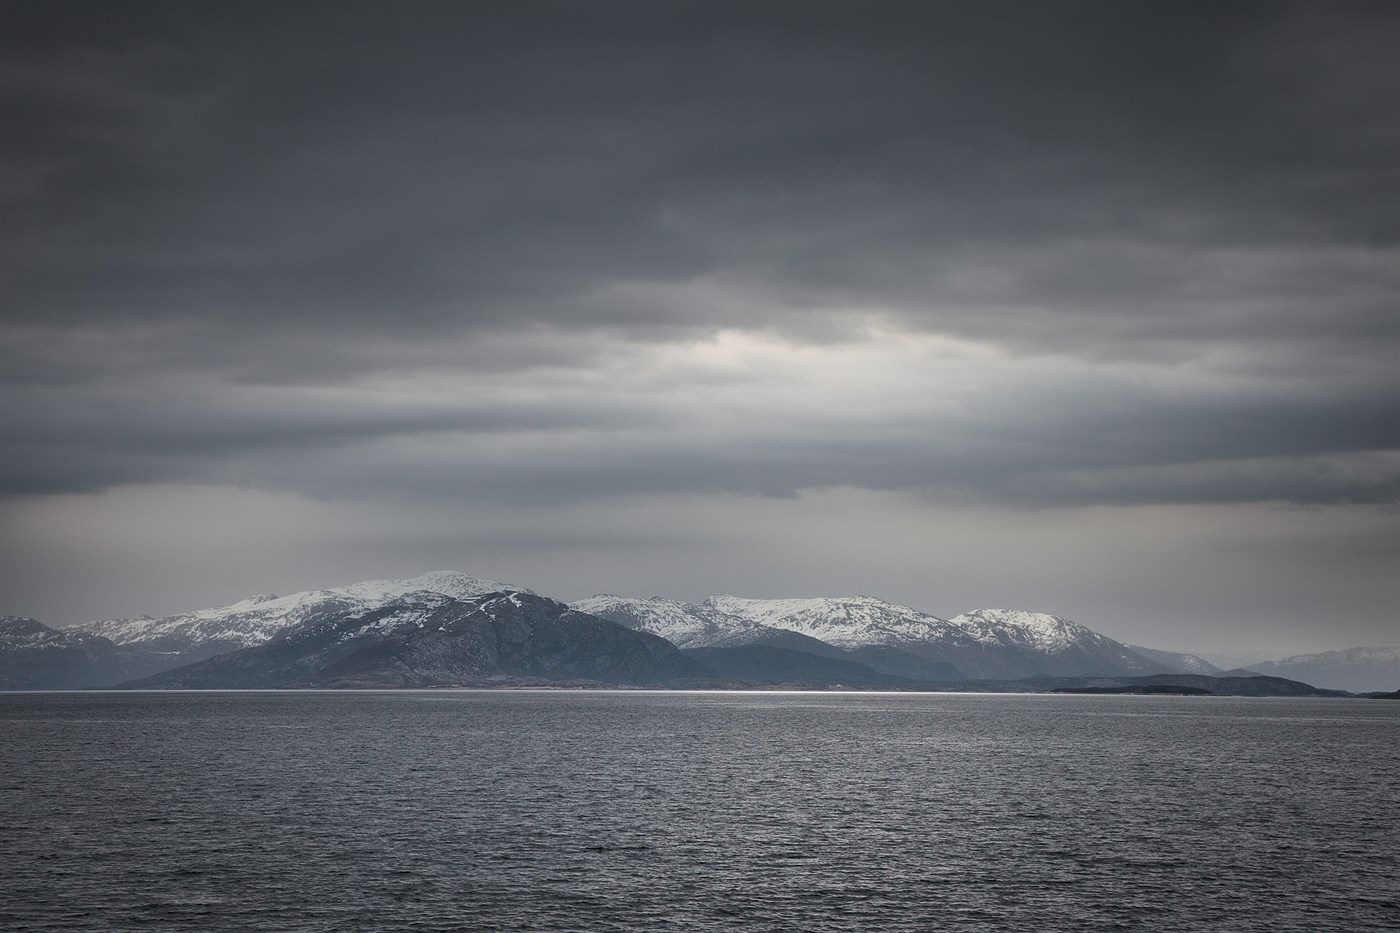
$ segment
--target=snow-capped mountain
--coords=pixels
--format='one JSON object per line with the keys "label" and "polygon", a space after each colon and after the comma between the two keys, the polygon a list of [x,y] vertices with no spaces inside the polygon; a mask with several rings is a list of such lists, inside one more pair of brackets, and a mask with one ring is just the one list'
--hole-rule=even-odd
{"label": "snow-capped mountain", "polygon": [[632,629],[657,635],[684,649],[731,647],[752,644],[780,644],[786,647],[828,653],[829,646],[791,630],[770,626],[754,620],[725,612],[710,605],[703,606],[657,597],[646,599],[607,595],[596,595],[570,603],[571,608],[613,621]]}
{"label": "snow-capped mountain", "polygon": [[964,633],[947,621],[912,608],[865,596],[776,599],[752,599],[718,594],[706,600],[706,607],[772,627],[794,631],[840,647],[913,644],[941,641],[971,645]]}
{"label": "snow-capped mountain", "polygon": [[[782,681],[804,680],[786,675],[803,669],[810,677],[824,671],[835,677],[842,667],[820,664],[811,656],[864,667],[866,681],[847,670],[838,677],[844,683],[861,683],[887,675],[890,683],[963,681],[964,676],[955,666],[911,652],[887,642],[838,645],[837,640],[825,641],[793,628],[771,625],[717,608],[714,601],[736,597],[714,597],[703,606],[659,598],[641,599],[613,596],[597,596],[572,603],[573,607],[670,640],[688,652],[716,650],[763,649],[722,657],[727,672],[767,670],[767,677]],[[821,601],[807,600],[815,628],[833,629],[829,615],[822,615],[813,607]],[[705,663],[720,663],[721,655],[707,654]],[[879,616],[878,607],[865,607],[867,617]],[[893,626],[899,624],[899,614],[886,613]],[[749,609],[757,601],[744,600]]]}
{"label": "snow-capped mountain", "polygon": [[707,677],[709,672],[665,640],[572,609],[559,602],[518,590],[460,598],[419,590],[372,608],[344,612],[330,603],[261,644],[169,670],[126,686],[162,688],[377,687],[420,687],[459,684],[588,683],[656,685]]}
{"label": "snow-capped mountain", "polygon": [[705,605],[778,628],[788,628],[854,652],[874,646],[892,646],[923,658],[951,664],[969,678],[1019,678],[1032,676],[1123,675],[1162,673],[1168,669],[1132,652],[1120,643],[1060,617],[1016,610],[977,610],[946,620],[911,608],[869,597],[785,599],[748,599],[731,596],[715,596]]}
{"label": "snow-capped mountain", "polygon": [[1148,674],[1165,672],[1165,666],[1141,656],[1122,644],[1072,621],[1050,614],[1017,610],[978,609],[954,617],[950,622],[968,633],[984,645],[1031,656],[1040,655],[1046,659],[1044,664],[1032,662],[1037,674],[1064,674],[1067,667],[1078,673]]}
{"label": "snow-capped mountain", "polygon": [[1011,645],[1055,653],[1065,651],[1084,641],[1102,638],[1084,626],[1050,614],[1020,610],[978,609],[955,616],[950,622],[966,631],[983,644]]}
{"label": "snow-capped mountain", "polygon": [[1224,669],[1197,655],[1150,648],[1130,644],[1126,646],[1134,652],[1175,672],[1213,676],[1224,673]]}
{"label": "snow-capped mountain", "polygon": [[155,619],[147,617],[96,621],[69,628],[68,632],[84,632],[105,637],[114,643],[177,655],[173,663],[185,663],[228,651],[263,644],[279,632],[311,617],[328,613],[353,613],[380,607],[417,594],[434,594],[460,600],[499,591],[533,592],[521,587],[485,580],[450,571],[436,571],[410,579],[366,581],[338,588],[313,590],[282,596],[256,595],[232,605]]}
{"label": "snow-capped mountain", "polygon": [[1261,674],[1299,680],[1321,687],[1359,692],[1386,692],[1400,689],[1400,649],[1393,647],[1358,647],[1347,649],[1287,657],[1277,660],[1250,664],[1247,669]]}

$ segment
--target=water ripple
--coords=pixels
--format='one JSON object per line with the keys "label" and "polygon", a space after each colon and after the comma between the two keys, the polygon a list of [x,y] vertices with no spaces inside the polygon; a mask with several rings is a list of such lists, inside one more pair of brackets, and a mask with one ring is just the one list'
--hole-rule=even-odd
{"label": "water ripple", "polygon": [[429,693],[63,694],[0,695],[0,831],[7,857],[0,883],[0,928],[19,931],[496,931],[880,931],[975,930],[1378,931],[1398,928],[1400,728],[1393,706],[1369,701],[1172,698],[438,691]]}

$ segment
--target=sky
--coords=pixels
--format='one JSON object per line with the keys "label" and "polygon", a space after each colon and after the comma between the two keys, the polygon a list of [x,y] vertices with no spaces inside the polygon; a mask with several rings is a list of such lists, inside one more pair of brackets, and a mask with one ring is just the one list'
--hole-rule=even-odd
{"label": "sky", "polygon": [[1400,4],[1386,3],[36,3],[3,1],[0,32],[0,611],[58,624],[223,605],[244,598],[452,568],[569,600],[600,592],[664,597],[873,595],[946,617],[980,606],[1055,612],[1123,641],[1179,650],[1271,656],[1400,641]]}

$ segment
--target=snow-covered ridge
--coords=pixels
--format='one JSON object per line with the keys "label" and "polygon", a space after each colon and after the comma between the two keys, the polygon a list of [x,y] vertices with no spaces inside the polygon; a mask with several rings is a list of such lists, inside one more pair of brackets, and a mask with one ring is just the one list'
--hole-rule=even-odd
{"label": "snow-covered ridge", "polygon": [[1080,624],[1055,615],[1020,610],[979,609],[955,616],[951,621],[987,647],[1002,650],[1033,652],[1052,662],[1056,659],[1082,667],[1085,672],[1156,673],[1170,671],[1170,667],[1159,660],[1137,653],[1124,644],[1095,632]]}
{"label": "snow-covered ridge", "polygon": [[1053,653],[1065,650],[1073,645],[1103,637],[1080,624],[1050,614],[1020,610],[988,609],[977,609],[954,617],[949,621],[985,644],[1005,645],[1013,644]]}
{"label": "snow-covered ridge", "polygon": [[231,650],[264,643],[279,631],[302,621],[311,614],[334,610],[346,612],[369,609],[419,594],[436,594],[460,600],[507,589],[530,593],[528,589],[449,571],[436,571],[409,579],[365,581],[338,588],[311,590],[280,597],[264,594],[253,596],[228,606],[207,609],[156,619],[148,618],[101,620],[77,626],[71,629],[104,636],[118,644],[152,644],[167,650],[185,652],[209,646],[218,650]]}
{"label": "snow-covered ridge", "polygon": [[682,648],[725,647],[756,642],[783,635],[780,631],[746,618],[724,612],[711,606],[701,606],[658,597],[643,599],[603,594],[593,596],[570,603],[570,608],[612,621],[634,630],[647,632],[663,638]]}
{"label": "snow-covered ridge", "polygon": [[754,599],[725,595],[709,597],[704,606],[775,628],[791,630],[842,647],[884,644],[888,645],[947,640],[962,641],[966,636],[948,621],[912,608],[865,596],[774,599]]}
{"label": "snow-covered ridge", "polygon": [[850,651],[876,646],[895,647],[927,659],[950,663],[969,677],[995,679],[1034,676],[1073,676],[1083,674],[1142,674],[1163,672],[1168,669],[1077,623],[1050,614],[1017,610],[978,609],[948,620],[909,607],[866,596],[835,598],[751,599],[729,596],[712,596],[705,605],[778,628],[792,630]]}

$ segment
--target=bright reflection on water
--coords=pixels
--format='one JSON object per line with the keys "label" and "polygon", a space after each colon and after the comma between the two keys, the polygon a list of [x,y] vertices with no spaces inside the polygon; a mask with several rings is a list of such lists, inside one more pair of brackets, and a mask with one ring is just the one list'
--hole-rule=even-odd
{"label": "bright reflection on water", "polygon": [[1382,701],[982,695],[780,694],[436,691],[391,693],[0,694],[0,930],[321,931],[985,930],[1366,931],[1400,927],[1400,705]]}

